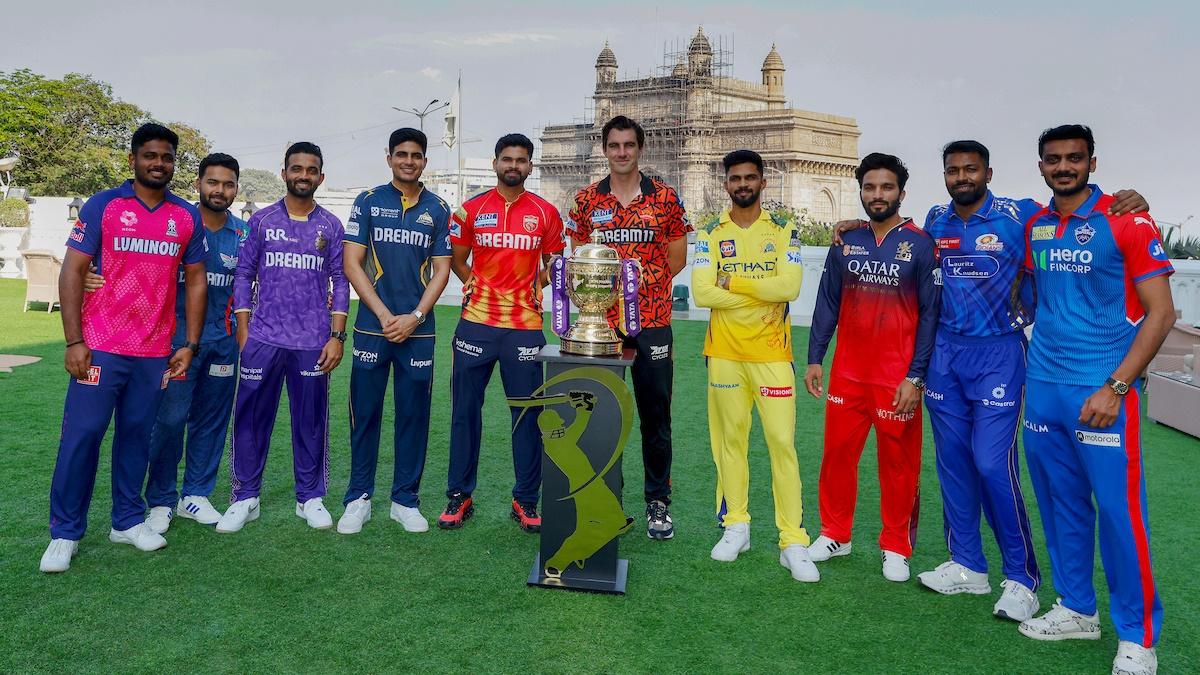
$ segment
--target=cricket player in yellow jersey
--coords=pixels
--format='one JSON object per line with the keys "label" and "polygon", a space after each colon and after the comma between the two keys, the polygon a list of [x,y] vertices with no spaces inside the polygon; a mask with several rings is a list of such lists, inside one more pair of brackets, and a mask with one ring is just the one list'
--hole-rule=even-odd
{"label": "cricket player in yellow jersey", "polygon": [[795,379],[788,303],[799,295],[802,274],[800,242],[794,222],[778,222],[761,207],[760,196],[765,185],[763,160],[751,150],[737,150],[724,157],[725,188],[733,202],[713,227],[698,232],[692,274],[693,294],[699,306],[712,308],[704,350],[707,360],[710,439],[717,471],[717,510],[725,532],[710,554],[714,560],[731,562],[750,547],[748,501],[749,478],[748,445],[752,408],[757,406],[770,457],[776,522],[780,535],[781,562],[797,581],[817,582],[820,575],[808,552],[809,537],[802,524],[801,486],[795,444]]}

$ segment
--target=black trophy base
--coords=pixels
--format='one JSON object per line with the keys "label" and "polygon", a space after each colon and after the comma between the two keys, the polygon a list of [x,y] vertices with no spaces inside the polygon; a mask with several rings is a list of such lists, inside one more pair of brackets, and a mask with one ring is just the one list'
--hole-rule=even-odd
{"label": "black trophy base", "polygon": [[603,593],[624,595],[626,591],[626,586],[628,567],[628,559],[618,559],[615,571],[615,578],[594,578],[587,576],[586,570],[578,570],[572,567],[566,574],[558,577],[549,576],[544,573],[540,553],[536,557],[526,585],[577,591]]}

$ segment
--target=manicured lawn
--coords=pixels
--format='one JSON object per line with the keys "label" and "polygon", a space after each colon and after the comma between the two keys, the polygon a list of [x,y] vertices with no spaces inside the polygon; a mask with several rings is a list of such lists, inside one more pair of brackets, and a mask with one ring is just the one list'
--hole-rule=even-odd
{"label": "manicured lawn", "polygon": [[[408,535],[386,515],[392,459],[383,454],[373,520],[356,537],[313,531],[294,515],[288,419],[283,405],[264,482],[263,517],[236,535],[219,535],[190,521],[175,521],[165,550],[150,554],[109,543],[109,459],[103,454],[87,534],[68,574],[39,574],[37,562],[47,542],[47,499],[66,389],[59,314],[20,313],[25,282],[0,280],[0,352],[39,355],[44,360],[0,379],[0,672],[568,672],[1108,673],[1116,645],[1098,566],[1104,637],[1100,642],[1036,643],[1019,635],[1014,624],[989,615],[995,595],[946,597],[882,580],[875,544],[879,523],[873,440],[863,458],[855,554],[823,565],[820,585],[796,584],[778,562],[765,447],[757,427],[753,430],[751,503],[754,548],[733,564],[714,563],[707,554],[719,535],[712,514],[714,472],[708,440],[701,322],[676,325],[674,541],[650,542],[638,527],[622,539],[622,555],[630,560],[628,594],[622,598],[525,587],[538,539],[519,531],[507,516],[512,473],[507,431],[508,416],[497,374],[487,400],[476,517],[461,531]],[[1196,560],[1200,441],[1149,422],[1143,427],[1155,570],[1166,613],[1159,655],[1163,673],[1200,672],[1200,586]],[[423,511],[432,518],[443,507],[449,424],[449,338],[456,319],[452,308],[437,308],[440,328],[429,457],[422,493]],[[799,399],[797,433],[808,527],[815,537],[823,406],[806,395]],[[926,433],[921,528],[913,572],[933,567],[945,558],[931,438]],[[333,375],[330,509],[336,520],[349,471],[347,403],[348,362]],[[636,430],[624,463],[626,511],[641,521],[641,463]],[[1044,607],[1054,600],[1036,507],[1026,486],[1046,584],[1039,594]],[[221,510],[228,504],[229,473],[223,460],[214,502]],[[385,417],[384,448],[391,445],[390,414]],[[798,330],[795,342],[802,355],[808,333]],[[998,556],[988,534],[988,556],[998,570]]]}

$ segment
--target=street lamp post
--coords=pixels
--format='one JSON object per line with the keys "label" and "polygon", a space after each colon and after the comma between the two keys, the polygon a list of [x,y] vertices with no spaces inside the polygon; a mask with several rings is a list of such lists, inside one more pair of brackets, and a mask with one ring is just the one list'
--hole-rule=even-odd
{"label": "street lamp post", "polygon": [[414,108],[405,109],[393,106],[393,109],[403,113],[416,115],[419,119],[419,128],[424,133],[424,120],[426,116],[444,108],[449,106],[450,102],[441,102],[436,98],[431,101],[421,110]]}

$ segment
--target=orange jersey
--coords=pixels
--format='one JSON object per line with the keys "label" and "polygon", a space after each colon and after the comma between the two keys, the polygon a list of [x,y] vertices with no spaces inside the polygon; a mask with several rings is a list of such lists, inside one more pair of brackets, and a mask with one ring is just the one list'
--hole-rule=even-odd
{"label": "orange jersey", "polygon": [[564,249],[563,224],[556,207],[532,192],[522,192],[511,204],[493,188],[466,201],[451,217],[450,236],[451,244],[471,247],[471,277],[465,285],[462,318],[478,323],[503,328],[542,329],[541,289],[537,285],[543,256],[559,253]]}
{"label": "orange jersey", "polygon": [[[686,220],[684,207],[675,190],[662,182],[642,175],[640,193],[628,206],[622,206],[611,192],[609,177],[578,191],[566,225],[568,235],[577,243],[587,243],[594,229],[600,231],[605,243],[616,250],[622,258],[638,259],[641,263],[642,273],[639,294],[639,307],[643,326],[648,328],[667,326],[671,323],[672,277],[668,262],[668,244],[688,234],[692,229]],[[608,317],[611,324],[617,327],[620,316],[619,307],[610,309]]]}

